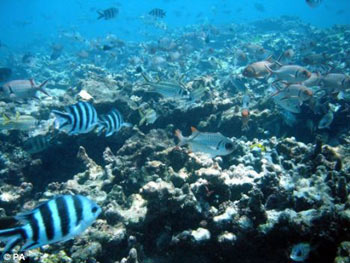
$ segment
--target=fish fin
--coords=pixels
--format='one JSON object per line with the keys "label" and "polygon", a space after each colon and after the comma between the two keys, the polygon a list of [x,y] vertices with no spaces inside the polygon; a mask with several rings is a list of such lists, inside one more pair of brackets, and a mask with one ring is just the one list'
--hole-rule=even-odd
{"label": "fish fin", "polygon": [[140,120],[139,125],[140,126],[142,126],[146,120],[146,118],[144,117]]}
{"label": "fish fin", "polygon": [[141,72],[142,77],[145,79],[146,83],[149,83],[150,81],[147,76],[146,76],[144,72]]}
{"label": "fish fin", "polygon": [[140,114],[141,120],[139,122],[139,126],[142,126],[143,124],[146,120],[145,114],[142,112],[140,108],[138,108],[139,116]]}
{"label": "fish fin", "polygon": [[284,52],[282,52],[278,58],[276,62],[275,60],[275,63],[281,61],[281,60],[284,56]]}
{"label": "fish fin", "polygon": [[182,146],[186,144],[187,143],[185,138],[182,134],[182,132],[178,129],[175,130],[175,135],[179,140],[179,142],[177,146]]}
{"label": "fish fin", "polygon": [[71,119],[71,117],[68,113],[55,110],[52,110],[52,112],[55,116],[56,117],[55,121],[54,126],[56,129],[60,129],[61,127],[67,123],[70,123]]}
{"label": "fish fin", "polygon": [[15,118],[16,120],[17,121],[18,121],[20,117],[20,114],[17,110]]}
{"label": "fish fin", "polygon": [[269,55],[268,58],[267,56],[265,60],[268,61],[273,62],[272,57],[272,55]]}
{"label": "fish fin", "polygon": [[[10,236],[3,239],[2,238],[0,232],[0,240],[5,240],[7,241],[7,243],[5,247],[1,253],[0,251],[0,262],[4,259],[4,255],[12,252],[13,248],[17,246],[22,240],[19,230],[18,233]],[[9,230],[11,230],[10,228]]]}
{"label": "fish fin", "polygon": [[133,126],[132,123],[124,122],[121,124],[121,127],[132,127]]}
{"label": "fish fin", "polygon": [[267,69],[270,75],[274,73],[274,72],[269,66],[265,64],[266,65],[264,65],[266,69]]}
{"label": "fish fin", "polygon": [[196,133],[199,132],[195,127],[191,126],[191,129],[192,133]]}
{"label": "fish fin", "polygon": [[46,84],[47,84],[48,80],[46,80],[38,86],[37,89],[46,95],[50,97],[52,97],[43,89]]}
{"label": "fish fin", "polygon": [[3,115],[2,115],[4,120],[3,121],[3,122],[5,125],[11,122],[12,120],[11,119],[7,114],[3,113]]}
{"label": "fish fin", "polygon": [[99,15],[97,19],[105,18],[104,17],[104,13],[100,11],[97,11],[98,15]]}

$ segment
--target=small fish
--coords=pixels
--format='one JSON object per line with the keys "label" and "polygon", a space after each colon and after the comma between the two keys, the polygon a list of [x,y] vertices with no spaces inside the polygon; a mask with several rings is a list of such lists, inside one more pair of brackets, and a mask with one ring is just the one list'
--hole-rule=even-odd
{"label": "small fish", "polygon": [[105,44],[105,45],[102,46],[102,50],[104,51],[108,51],[114,49],[115,47],[114,46]]}
{"label": "small fish", "polygon": [[97,113],[94,107],[90,103],[86,102],[80,102],[69,106],[65,108],[66,112],[62,112],[57,110],[53,110],[52,112],[56,117],[54,125],[55,125],[55,128],[66,132],[70,135],[73,135],[87,133],[93,130],[98,124],[98,118]]}
{"label": "small fish", "polygon": [[322,2],[324,0],[306,0],[306,3],[312,8],[318,7]]}
{"label": "small fish", "polygon": [[312,53],[304,56],[303,61],[305,64],[310,65],[322,65],[327,64],[329,59],[330,59],[327,53],[322,53],[320,54],[316,53]]}
{"label": "small fish", "polygon": [[103,131],[105,132],[105,136],[108,137],[116,133],[123,127],[129,127],[133,126],[129,123],[124,122],[123,118],[121,114],[117,109],[113,109],[106,115],[104,115],[100,116],[99,126],[97,130],[98,135],[100,135]]}
{"label": "small fish", "polygon": [[8,68],[2,67],[4,68],[0,68],[0,82],[8,80],[12,74],[12,70],[9,68]]}
{"label": "small fish", "polygon": [[263,78],[269,75],[270,74],[268,69],[266,67],[271,68],[272,64],[273,66],[274,64],[271,60],[270,62],[271,57],[270,57],[265,60],[256,62],[255,62],[251,64],[244,68],[243,73],[242,71],[243,76],[250,78]]}
{"label": "small fish", "polygon": [[[3,229],[0,232],[0,241],[6,241],[6,245],[4,249],[0,254],[0,261],[2,261],[5,254],[10,253],[18,244],[24,243],[18,253],[22,253],[28,250],[59,242],[63,242],[71,239],[85,231],[90,226],[91,226],[100,214],[102,210],[96,203],[85,197],[80,195],[62,195],[56,197],[41,204],[31,211],[25,212],[12,217],[3,219],[4,223],[1,224]],[[9,228],[4,228],[6,224]]]}
{"label": "small fish", "polygon": [[183,84],[179,82],[165,81],[161,81],[161,80],[154,82],[150,81],[146,76],[144,73],[141,73],[146,82],[141,85],[145,86],[146,85],[151,87],[151,91],[159,94],[166,98],[180,99],[187,98],[189,94],[187,90]]}
{"label": "small fish", "polygon": [[306,243],[299,243],[295,245],[292,248],[290,256],[290,259],[297,262],[301,262],[305,261],[308,257],[311,250],[311,248],[310,244]]}
{"label": "small fish", "polygon": [[350,88],[350,77],[344,74],[340,73],[330,73],[323,76],[321,77],[320,84],[321,87],[326,88],[331,92],[336,92],[343,91]]}
{"label": "small fish", "polygon": [[277,95],[273,97],[274,102],[282,108],[287,111],[294,113],[300,113],[301,109],[300,104],[300,102],[298,98],[292,97],[287,99],[283,99],[284,97],[280,95]]}
{"label": "small fish", "polygon": [[157,8],[155,8],[151,10],[148,14],[155,17],[160,18],[164,18],[166,16],[166,12],[164,10]]}
{"label": "small fish", "polygon": [[48,135],[37,135],[39,136],[32,137],[26,140],[23,145],[23,149],[27,152],[31,154],[33,154],[41,152],[45,150],[51,146],[52,144],[52,140],[53,140],[52,136]]}
{"label": "small fish", "polygon": [[310,78],[312,73],[308,71],[308,70],[301,66],[295,65],[283,65],[277,70],[273,70],[268,66],[270,65],[265,65],[266,69],[268,70],[271,75],[275,75],[277,78],[276,82],[277,81],[284,81],[288,83],[300,83]]}
{"label": "small fish", "polygon": [[332,124],[334,117],[334,113],[338,111],[340,107],[338,104],[338,106],[332,105],[334,104],[329,104],[329,109],[327,113],[322,117],[318,125],[318,129],[329,129],[331,124]]}
{"label": "small fish", "polygon": [[278,91],[274,94],[271,96],[281,95],[280,100],[284,100],[292,98],[295,98],[299,100],[300,104],[311,99],[313,95],[313,94],[312,90],[300,84],[290,84],[292,85],[288,85],[283,89]]}
{"label": "small fish", "polygon": [[192,90],[191,89],[190,96],[190,100],[194,102],[198,102],[210,91],[209,88],[204,86],[205,85],[200,85],[200,86]]}
{"label": "small fish", "polygon": [[33,130],[38,127],[39,123],[39,121],[35,118],[29,115],[21,115],[17,112],[15,117],[13,118],[12,118],[5,114],[4,113],[2,118],[0,118],[0,130],[14,130],[29,131]]}
{"label": "small fish", "polygon": [[145,122],[146,124],[147,125],[152,124],[156,121],[158,117],[157,112],[153,109],[149,108],[145,110],[142,110],[140,107],[139,109],[139,113],[141,117],[141,119],[139,123],[139,126],[142,126]]}
{"label": "small fish", "polygon": [[256,147],[260,149],[262,152],[266,152],[266,148],[263,144],[259,143],[255,143],[251,145],[250,144],[250,149],[252,149]]}
{"label": "small fish", "polygon": [[195,128],[191,127],[192,132],[191,136],[187,137],[183,136],[180,130],[176,130],[175,133],[179,140],[178,146],[182,146],[188,144],[191,150],[195,152],[201,152],[209,155],[211,158],[222,155],[227,155],[233,152],[234,148],[233,143],[230,139],[224,136],[220,132],[215,133],[201,132]]}
{"label": "small fish", "polygon": [[260,3],[256,3],[258,2],[254,3],[254,6],[257,11],[261,12],[265,12],[265,8],[264,5],[263,5]]}
{"label": "small fish", "polygon": [[117,8],[111,7],[113,8],[109,8],[102,11],[97,11],[97,12],[99,15],[100,16],[96,19],[100,19],[104,18],[105,20],[109,20],[113,18],[117,15],[118,15],[119,11]]}
{"label": "small fish", "polygon": [[38,86],[35,83],[33,79],[28,79],[30,80],[13,80],[6,83],[1,87],[0,88],[0,97],[7,99],[18,100],[25,100],[31,98],[37,98],[36,94],[38,90],[48,96],[51,96],[43,89],[46,84],[47,84],[48,80],[45,81]]}

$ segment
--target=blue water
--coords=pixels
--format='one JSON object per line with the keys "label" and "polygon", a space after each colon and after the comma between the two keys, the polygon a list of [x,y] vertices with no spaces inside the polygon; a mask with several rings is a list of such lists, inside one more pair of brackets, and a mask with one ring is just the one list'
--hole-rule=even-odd
{"label": "blue water", "polygon": [[[240,23],[284,15],[298,16],[304,21],[320,27],[327,27],[336,24],[350,24],[350,0],[324,0],[320,7],[314,8],[308,7],[304,0],[284,0],[252,1],[242,0],[238,1],[230,0],[193,0],[189,1],[177,0],[146,0],[112,1],[104,0],[94,1],[72,0],[0,0],[0,20],[1,42],[13,48],[34,50],[39,47],[57,41],[63,32],[78,32],[85,38],[105,37],[106,33],[112,33],[124,40],[144,40],[146,31],[150,29],[140,20],[140,16],[147,14],[153,8],[162,8],[168,13],[164,20],[168,27],[168,31],[187,25],[207,23],[213,24],[234,23]],[[118,7],[120,11],[118,18],[106,21],[97,19],[97,10],[102,10],[111,7]],[[265,11],[261,12],[254,7],[256,2],[264,6]],[[158,34],[164,34],[167,32],[159,31]]]}

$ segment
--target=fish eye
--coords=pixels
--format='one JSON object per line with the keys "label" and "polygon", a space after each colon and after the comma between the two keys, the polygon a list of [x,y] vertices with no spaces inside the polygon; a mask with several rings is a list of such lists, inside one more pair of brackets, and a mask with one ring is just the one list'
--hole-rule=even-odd
{"label": "fish eye", "polygon": [[92,213],[96,213],[98,210],[99,209],[95,206],[91,209]]}
{"label": "fish eye", "polygon": [[225,145],[225,149],[228,150],[232,150],[233,148],[233,144],[231,143],[226,143]]}

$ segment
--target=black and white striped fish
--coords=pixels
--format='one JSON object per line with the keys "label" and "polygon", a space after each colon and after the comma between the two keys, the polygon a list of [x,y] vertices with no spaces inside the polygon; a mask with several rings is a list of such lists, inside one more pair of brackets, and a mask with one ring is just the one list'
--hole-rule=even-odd
{"label": "black and white striped fish", "polygon": [[51,146],[53,142],[53,137],[49,135],[37,135],[39,136],[32,137],[26,140],[23,145],[23,149],[28,152],[28,153],[33,154],[41,152],[45,150]]}
{"label": "black and white striped fish", "polygon": [[105,136],[107,137],[113,135],[113,134],[118,132],[123,126],[128,127],[129,127],[133,126],[129,123],[124,122],[123,118],[121,114],[117,109],[113,109],[106,115],[104,115],[100,116],[100,120],[98,130],[98,135],[100,135],[104,130],[105,132]]}
{"label": "black and white striped fish", "polygon": [[149,13],[149,15],[160,18],[164,18],[166,16],[166,12],[164,10],[157,8],[152,9]]}
{"label": "black and white striped fish", "polygon": [[117,14],[118,16],[119,10],[117,8],[111,7],[113,8],[109,8],[102,11],[97,11],[99,15],[98,19],[105,18],[103,19],[108,20],[114,18]]}
{"label": "black and white striped fish", "polygon": [[63,112],[55,110],[52,111],[56,118],[55,123],[55,128],[66,132],[70,135],[80,134],[87,133],[93,130],[98,124],[98,118],[97,113],[94,107],[90,103],[86,102],[79,102],[79,103],[66,107],[66,112]]}
{"label": "black and white striped fish", "polygon": [[[101,208],[95,203],[86,197],[79,195],[62,195],[43,203],[31,211],[17,215],[18,216],[2,219],[1,222],[0,241],[6,241],[6,245],[0,256],[0,263],[6,253],[10,253],[17,245],[22,244],[21,248],[19,253],[53,243],[66,241],[80,234],[88,228],[97,218],[101,212]],[[9,228],[4,229],[5,223]]]}

